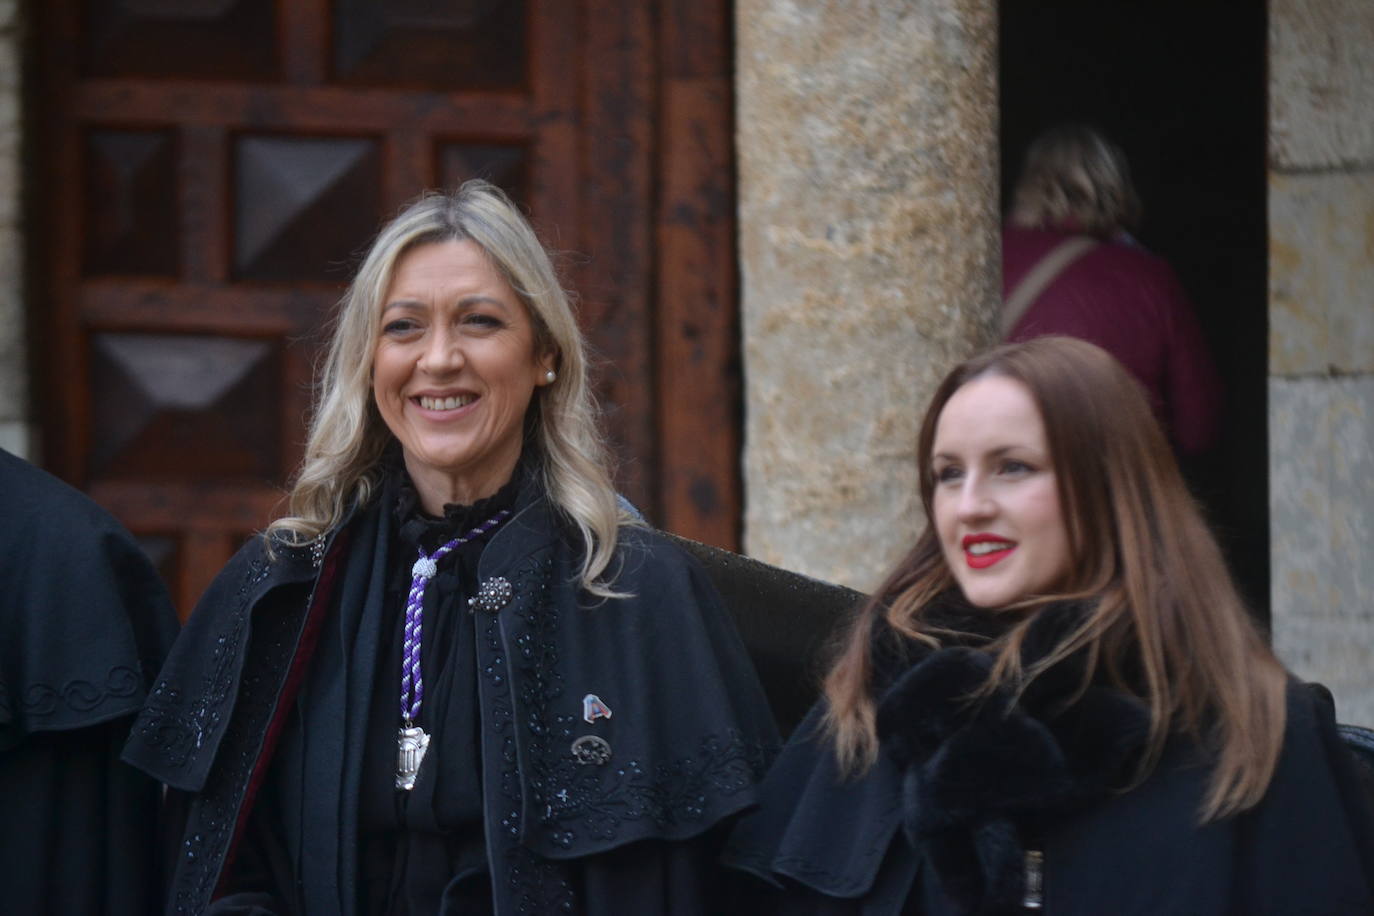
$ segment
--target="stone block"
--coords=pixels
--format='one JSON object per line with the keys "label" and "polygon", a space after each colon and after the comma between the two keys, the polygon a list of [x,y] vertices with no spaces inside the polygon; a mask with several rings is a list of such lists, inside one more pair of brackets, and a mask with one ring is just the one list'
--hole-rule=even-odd
{"label": "stone block", "polygon": [[33,440],[28,424],[22,421],[0,420],[0,448],[26,460],[33,461],[35,457],[32,450]]}
{"label": "stone block", "polygon": [[27,343],[24,332],[25,324],[22,298],[17,289],[0,288],[0,420],[28,420],[28,382]]}
{"label": "stone block", "polygon": [[1309,169],[1374,163],[1374,53],[1374,4],[1366,0],[1272,0],[1269,5],[1270,133],[1271,160],[1279,169]]}
{"label": "stone block", "polygon": [[0,227],[10,228],[19,224],[22,219],[23,202],[22,198],[23,176],[23,166],[17,150],[8,149],[10,145],[0,138]]}
{"label": "stone block", "polygon": [[1275,649],[1290,668],[1302,678],[1326,683],[1338,697],[1342,719],[1374,726],[1374,575],[1374,375],[1330,378],[1270,379],[1270,468],[1272,628]]}
{"label": "stone block", "polygon": [[24,126],[21,122],[21,104],[20,93],[15,90],[0,91],[0,139],[8,150],[18,151],[21,145],[20,136]]}
{"label": "stone block", "polygon": [[18,34],[12,32],[8,33],[0,32],[0,92],[16,92],[22,84],[22,53]]}
{"label": "stone block", "polygon": [[1278,375],[1374,372],[1374,170],[1348,174],[1270,175],[1270,374]]}
{"label": "stone block", "polygon": [[28,420],[28,396],[27,365],[24,356],[23,341],[5,335],[0,337],[0,420],[9,421]]}

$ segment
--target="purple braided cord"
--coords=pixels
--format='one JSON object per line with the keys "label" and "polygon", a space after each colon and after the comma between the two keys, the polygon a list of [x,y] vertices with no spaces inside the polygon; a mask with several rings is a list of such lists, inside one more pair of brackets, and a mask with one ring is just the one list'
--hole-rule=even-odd
{"label": "purple braided cord", "polygon": [[508,510],[503,510],[464,535],[447,542],[428,556],[420,547],[419,557],[412,568],[412,582],[407,599],[404,631],[400,710],[408,728],[418,716],[423,700],[424,687],[421,666],[423,599],[428,580],[434,576],[437,569],[437,561],[459,546],[493,529],[511,514]]}

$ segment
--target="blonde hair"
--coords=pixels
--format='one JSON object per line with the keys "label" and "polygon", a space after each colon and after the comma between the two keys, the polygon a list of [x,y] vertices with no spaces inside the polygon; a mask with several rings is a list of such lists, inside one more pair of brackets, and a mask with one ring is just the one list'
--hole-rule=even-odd
{"label": "blonde hair", "polygon": [[[1018,690],[1052,665],[1081,650],[1088,660],[1086,674],[1141,697],[1150,712],[1150,737],[1136,777],[1143,779],[1154,767],[1171,733],[1190,734],[1215,754],[1215,765],[1200,816],[1207,821],[1245,810],[1260,801],[1276,767],[1284,730],[1287,674],[1264,642],[1236,591],[1217,544],[1190,495],[1141,389],[1113,357],[1090,343],[1062,337],[1044,337],[995,349],[957,366],[940,385],[925,416],[919,438],[920,488],[927,519],[933,518],[932,446],[940,413],[951,396],[967,382],[989,373],[1015,379],[1031,392],[1044,424],[1072,550],[1071,577],[1062,594],[1028,597],[1000,613],[1016,613],[1016,624],[989,648],[996,658],[985,692],[1005,683]],[[827,723],[839,762],[847,773],[870,767],[878,754],[870,645],[883,624],[903,636],[936,646],[938,638],[922,617],[937,595],[957,586],[929,523],[914,547],[860,612],[824,685],[829,704]],[[1021,646],[1036,612],[1052,600],[1082,600],[1091,608],[1085,619],[1042,659],[1022,668]]]}
{"label": "blonde hair", "polygon": [[1131,181],[1127,159],[1119,147],[1091,128],[1080,125],[1065,125],[1043,132],[1028,149],[1024,165],[1014,191],[1010,222],[1024,228],[1073,230],[1101,238],[1108,238],[1122,230],[1135,229],[1140,218],[1141,204]]}
{"label": "blonde hair", "polygon": [[605,575],[615,553],[619,525],[639,523],[622,510],[611,483],[606,447],[597,427],[597,410],[589,384],[587,350],[566,293],[559,282],[551,260],[526,219],[501,190],[483,180],[471,180],[452,192],[427,192],[405,207],[378,235],[339,304],[325,361],[316,383],[316,401],[304,458],[288,497],[288,514],[267,526],[268,540],[300,545],[340,525],[351,506],[368,502],[379,482],[381,455],[392,437],[374,404],[370,371],[379,333],[381,311],[397,259],[417,245],[468,239],[480,245],[528,310],[535,328],[535,351],[555,354],[557,380],[537,389],[526,418],[526,451],[533,450],[538,473],[553,505],[576,527],[585,546],[579,577],[580,585],[597,595],[614,596]]}

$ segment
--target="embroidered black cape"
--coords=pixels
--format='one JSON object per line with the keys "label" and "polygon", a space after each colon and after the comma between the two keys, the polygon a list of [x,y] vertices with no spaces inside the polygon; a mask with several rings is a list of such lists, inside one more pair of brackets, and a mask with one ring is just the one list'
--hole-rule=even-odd
{"label": "embroidered black cape", "polygon": [[[841,778],[820,723],[823,707],[819,703],[791,739],[764,784],[759,809],[740,821],[725,852],[727,863],[760,878],[755,911],[813,915],[832,914],[958,916],[1023,912],[1027,848],[1043,853],[1043,912],[1058,914],[1360,914],[1374,912],[1374,830],[1348,754],[1335,729],[1332,710],[1317,692],[1295,682],[1288,692],[1288,718],[1281,762],[1263,801],[1244,814],[1199,827],[1196,816],[1210,776],[1202,754],[1182,738],[1171,743],[1153,774],[1123,794],[1145,733],[1144,711],[1127,695],[1095,685],[1071,703],[1082,677],[1056,666],[1009,708],[1005,694],[971,706],[963,700],[986,676],[988,656],[957,640],[936,650],[909,643],[877,665],[878,729],[882,748],[876,765],[860,778]],[[895,646],[901,639],[879,623],[874,646]]]}
{"label": "embroidered black cape", "polygon": [[0,449],[0,898],[5,912],[144,914],[156,901],[155,848],[159,788],[156,782],[118,760],[119,751],[178,625],[161,580],[131,537],[111,516],[73,488]]}
{"label": "embroidered black cape", "polygon": [[[722,823],[752,803],[777,739],[769,708],[727,614],[696,564],[652,530],[622,529],[616,586],[635,597],[600,601],[575,588],[578,544],[533,482],[520,491],[513,516],[492,536],[478,564],[483,596],[477,638],[487,853],[497,914],[708,912],[691,904],[719,885],[713,862]],[[126,758],[186,795],[186,823],[171,882],[169,912],[200,913],[224,886],[255,800],[330,613],[358,564],[373,562],[367,545],[381,513],[375,504],[361,511],[319,550],[279,548],[271,561],[259,539],[245,546],[209,589],[162,672],[126,750]],[[282,868],[304,912],[355,912],[358,754],[348,752],[350,734],[339,765],[309,775],[333,784],[337,804],[304,827],[308,868]],[[619,874],[636,861],[635,874],[658,873],[657,899],[637,899]],[[611,746],[608,762],[580,762],[571,745],[583,735],[597,735]],[[611,719],[583,722],[583,697],[590,692],[615,711]]]}

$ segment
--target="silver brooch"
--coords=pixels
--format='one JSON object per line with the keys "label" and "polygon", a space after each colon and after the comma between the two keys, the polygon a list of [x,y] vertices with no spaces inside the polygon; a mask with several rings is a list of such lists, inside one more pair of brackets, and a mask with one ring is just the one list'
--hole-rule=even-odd
{"label": "silver brooch", "polygon": [[604,765],[611,760],[612,752],[610,744],[599,736],[585,735],[574,740],[571,747],[572,753],[577,762],[582,765]]}
{"label": "silver brooch", "polygon": [[319,568],[322,564],[323,559],[326,547],[326,534],[321,533],[311,542],[310,549],[312,564],[315,568]]}
{"label": "silver brooch", "polygon": [[470,610],[478,610],[492,614],[497,613],[511,601],[513,594],[511,583],[505,577],[494,577],[483,582],[477,594],[468,600]]}

